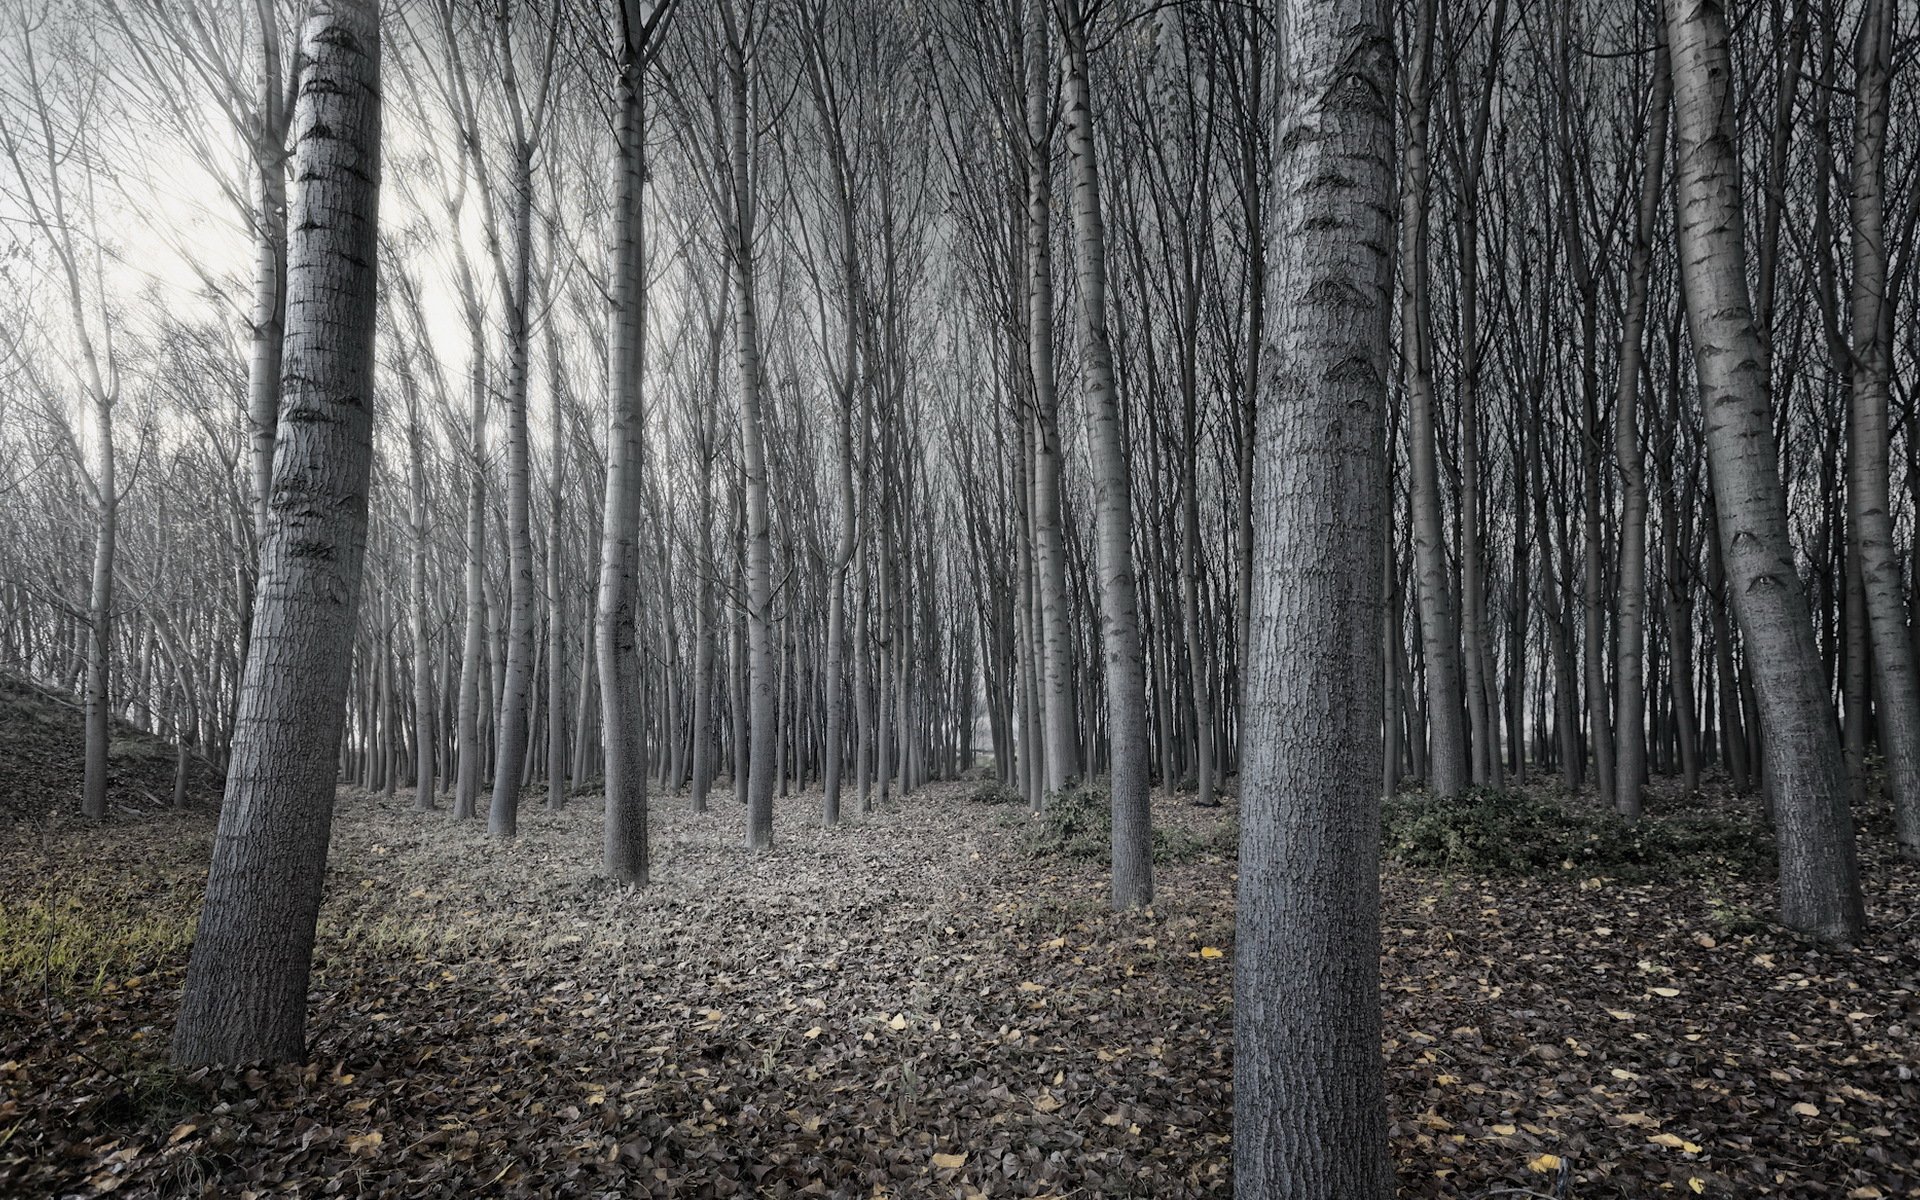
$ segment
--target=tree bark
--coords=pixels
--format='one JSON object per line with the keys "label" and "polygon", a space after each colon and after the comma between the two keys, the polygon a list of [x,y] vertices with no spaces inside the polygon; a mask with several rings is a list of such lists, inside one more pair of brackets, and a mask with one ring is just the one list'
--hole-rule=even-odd
{"label": "tree bark", "polygon": [[1298,0],[1280,7],[1280,121],[1275,151],[1266,386],[1256,442],[1255,513],[1260,534],[1247,676],[1235,984],[1235,1191],[1252,1199],[1383,1200],[1392,1194],[1381,1039],[1378,891],[1382,531],[1387,493],[1385,434],[1392,279],[1394,167],[1392,9],[1384,0]]}
{"label": "tree bark", "polygon": [[304,1030],[315,923],[324,879],[334,784],[365,549],[372,434],[380,115],[378,5],[371,0],[320,0],[304,31],[305,66],[295,127],[295,173],[301,182],[289,239],[288,324],[272,508],[225,800],[172,1046],[179,1064],[297,1060],[305,1055]]}
{"label": "tree bark", "polygon": [[1080,295],[1087,416],[1094,467],[1103,654],[1111,752],[1109,773],[1112,816],[1112,902],[1116,911],[1147,906],[1153,898],[1150,766],[1144,671],[1139,622],[1139,604],[1131,544],[1132,481],[1107,324],[1106,237],[1101,204],[1087,57],[1087,9],[1081,0],[1062,0],[1060,11],[1066,61],[1065,98],[1068,149],[1073,162],[1075,250]]}
{"label": "tree bark", "polygon": [[1028,0],[1025,52],[1027,71],[1027,325],[1035,417],[1034,502],[1035,559],[1038,565],[1040,619],[1043,630],[1043,708],[1047,758],[1046,791],[1053,794],[1070,786],[1081,772],[1074,677],[1073,639],[1069,628],[1066,560],[1054,348],[1054,305],[1051,239],[1053,189],[1051,159],[1049,61],[1046,14],[1049,0]]}
{"label": "tree bark", "polygon": [[616,881],[645,885],[649,872],[646,719],[644,665],[639,652],[639,532],[643,469],[646,252],[642,206],[645,172],[644,70],[653,24],[642,14],[642,0],[622,0],[615,44],[619,50],[615,130],[617,161],[614,232],[609,281],[608,446],[596,629],[605,751],[605,806],[603,830],[603,871]]}
{"label": "tree bark", "polygon": [[1408,70],[1405,179],[1401,192],[1402,357],[1409,403],[1409,438],[1416,578],[1426,670],[1430,735],[1428,786],[1432,796],[1449,798],[1465,791],[1471,779],[1468,740],[1462,708],[1459,641],[1456,637],[1451,577],[1445,549],[1439,490],[1429,328],[1431,323],[1426,264],[1430,201],[1427,138],[1434,0],[1421,0],[1416,44]]}
{"label": "tree bark", "polygon": [[1761,750],[1766,785],[1772,792],[1779,846],[1781,915],[1785,924],[1804,932],[1844,942],[1860,936],[1865,925],[1845,779],[1830,701],[1823,685],[1805,593],[1793,559],[1772,424],[1771,388],[1748,297],[1740,183],[1734,148],[1732,88],[1725,12],[1719,0],[1666,0],[1675,107],[1678,236],[1681,262],[1705,434],[1730,595],[1744,640],[1763,724]]}
{"label": "tree bark", "polygon": [[1847,480],[1849,556],[1858,562],[1874,665],[1876,731],[1887,763],[1886,790],[1892,801],[1899,851],[1909,859],[1920,858],[1920,677],[1907,627],[1906,601],[1890,498],[1889,392],[1892,363],[1892,317],[1887,298],[1888,261],[1884,212],[1885,168],[1894,13],[1893,0],[1869,0],[1857,45],[1855,137],[1853,152],[1853,229],[1851,438]]}
{"label": "tree bark", "polygon": [[1643,372],[1644,344],[1654,228],[1662,195],[1671,75],[1663,48],[1656,52],[1643,171],[1628,271],[1626,302],[1621,335],[1615,420],[1615,454],[1623,485],[1616,632],[1615,807],[1631,821],[1641,813],[1641,790],[1647,774],[1645,729],[1646,527],[1648,505],[1644,458],[1638,438],[1636,409]]}

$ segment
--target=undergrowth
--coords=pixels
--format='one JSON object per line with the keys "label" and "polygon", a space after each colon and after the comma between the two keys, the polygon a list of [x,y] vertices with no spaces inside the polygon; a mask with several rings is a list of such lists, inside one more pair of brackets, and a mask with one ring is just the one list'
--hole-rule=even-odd
{"label": "undergrowth", "polygon": [[1476,875],[1533,876],[1565,871],[1607,875],[1629,882],[1716,875],[1750,877],[1764,874],[1775,860],[1771,833],[1751,822],[1722,814],[1691,812],[1645,817],[1631,824],[1609,810],[1576,807],[1546,797],[1478,789],[1451,800],[1404,794],[1387,800],[1383,813],[1383,848],[1387,857],[1407,865]]}
{"label": "undergrowth", "polygon": [[[1050,795],[1026,846],[1035,856],[1054,856],[1105,863],[1111,863],[1112,814],[1109,790],[1103,781],[1078,785]],[[1155,827],[1153,831],[1153,860],[1157,863],[1185,862],[1208,855],[1234,855],[1236,846],[1236,830],[1224,821],[1200,836],[1183,830]]]}
{"label": "undergrowth", "polygon": [[126,901],[40,893],[0,901],[0,990],[44,987],[59,993],[75,988],[99,988],[114,979],[137,975],[172,957],[192,941],[197,915],[194,906],[162,904],[142,907]]}

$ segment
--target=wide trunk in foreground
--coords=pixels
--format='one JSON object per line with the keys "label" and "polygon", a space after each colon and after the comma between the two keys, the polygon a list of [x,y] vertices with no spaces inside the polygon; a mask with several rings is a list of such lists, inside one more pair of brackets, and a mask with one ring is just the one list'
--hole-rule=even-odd
{"label": "wide trunk in foreground", "polygon": [[1253,487],[1257,548],[1246,684],[1235,984],[1234,1173],[1238,1196],[1382,1200],[1394,1191],[1388,1155],[1379,983],[1378,869],[1382,598],[1380,572],[1388,477],[1385,454],[1394,174],[1392,7],[1384,0],[1293,0],[1278,9],[1281,91],[1275,152],[1265,385],[1258,410]]}
{"label": "wide trunk in foreground", "polygon": [[176,1063],[283,1061],[303,1058],[307,992],[316,919],[323,884],[337,760],[365,549],[372,424],[380,113],[378,0],[319,0],[305,29],[303,74],[295,123],[295,177],[301,181],[291,223],[282,405],[267,534],[223,807],[173,1045]]}

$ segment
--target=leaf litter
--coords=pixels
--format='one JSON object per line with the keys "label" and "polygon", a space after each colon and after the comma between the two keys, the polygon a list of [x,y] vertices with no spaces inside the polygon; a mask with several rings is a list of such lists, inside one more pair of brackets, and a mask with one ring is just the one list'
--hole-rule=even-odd
{"label": "leaf litter", "polygon": [[[211,815],[166,813],[96,829],[62,820],[0,852],[0,942],[20,941],[26,907],[62,902],[102,932],[57,973],[21,954],[0,958],[0,1195],[1008,1196],[1230,1196],[1233,895],[1232,807],[1157,806],[1193,853],[1158,866],[1160,901],[1144,914],[1110,914],[1099,864],[1032,853],[1019,810],[968,803],[962,785],[937,785],[871,816],[820,830],[816,795],[779,800],[775,850],[746,853],[741,812],[720,794],[704,816],[675,796],[653,798],[654,883],[620,888],[596,877],[600,806],[586,797],[558,813],[528,804],[514,844],[380,796],[341,792],[312,984],[309,1064],[177,1072],[164,1064],[188,939],[107,936],[137,921],[190,930],[211,842]],[[1916,869],[1869,850],[1865,866],[1875,932],[1858,948],[1819,947],[1762,922],[1767,883],[1731,875],[1652,885],[1573,877],[1477,879],[1390,864],[1383,874],[1383,995],[1392,1145],[1403,1196],[1473,1197],[1509,1188],[1565,1197],[1920,1195],[1912,1132],[1920,1123]]]}

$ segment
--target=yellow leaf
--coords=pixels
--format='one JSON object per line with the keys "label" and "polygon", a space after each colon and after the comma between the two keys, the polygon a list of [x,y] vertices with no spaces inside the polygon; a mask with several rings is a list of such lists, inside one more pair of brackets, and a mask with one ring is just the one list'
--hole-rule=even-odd
{"label": "yellow leaf", "polygon": [[377,1152],[384,1139],[382,1134],[378,1131],[370,1131],[366,1133],[349,1137],[346,1142],[346,1147],[350,1153],[359,1154],[373,1154]]}
{"label": "yellow leaf", "polygon": [[1809,1117],[1815,1117],[1819,1116],[1819,1110],[1815,1105],[1803,1101],[1792,1105],[1790,1111],[1798,1115]]}
{"label": "yellow leaf", "polygon": [[1701,1152],[1703,1146],[1681,1138],[1671,1133],[1661,1133],[1648,1137],[1649,1142],[1670,1148],[1679,1149],[1687,1153],[1694,1154]]}
{"label": "yellow leaf", "polygon": [[1705,1190],[1705,1183],[1697,1177],[1689,1177],[1688,1182],[1689,1188],[1696,1194],[1702,1194]]}
{"label": "yellow leaf", "polygon": [[887,1023],[888,1028],[895,1031],[900,1031],[906,1029],[908,1023],[902,1012],[894,1015]]}
{"label": "yellow leaf", "polygon": [[1607,1009],[1607,1014],[1619,1021],[1630,1021],[1635,1019],[1634,1014],[1628,1011],[1613,1009]]}
{"label": "yellow leaf", "polygon": [[1063,1102],[1056,1098],[1050,1093],[1043,1093],[1041,1097],[1034,1101],[1035,1109],[1043,1113],[1052,1113],[1063,1107]]}
{"label": "yellow leaf", "polygon": [[1515,1125],[1502,1123],[1491,1126],[1493,1133],[1499,1136],[1513,1136],[1517,1131]]}
{"label": "yellow leaf", "polygon": [[956,1154],[934,1153],[931,1158],[933,1165],[939,1169],[956,1170],[962,1168],[968,1159],[966,1154]]}
{"label": "yellow leaf", "polygon": [[1559,1156],[1549,1153],[1544,1153],[1529,1161],[1527,1165],[1529,1170],[1538,1173],[1554,1172],[1560,1169],[1562,1165],[1562,1160]]}
{"label": "yellow leaf", "polygon": [[1665,998],[1672,998],[1676,997],[1680,994],[1678,989],[1667,987],[1656,987],[1649,989],[1654,995]]}
{"label": "yellow leaf", "polygon": [[1201,957],[1208,959],[1216,959],[1224,956],[1224,951],[1214,947],[1208,946],[1201,948],[1200,953]]}
{"label": "yellow leaf", "polygon": [[178,1125],[174,1128],[168,1138],[168,1145],[176,1144],[198,1130],[199,1126],[192,1122],[187,1122]]}
{"label": "yellow leaf", "polygon": [[1864,1185],[1851,1190],[1848,1194],[1848,1200],[1883,1200],[1884,1194],[1880,1189],[1871,1185]]}
{"label": "yellow leaf", "polygon": [[816,1039],[824,1032],[823,1027],[817,1025],[807,1030],[804,1037],[809,1040]]}
{"label": "yellow leaf", "polygon": [[1043,985],[1032,981],[1023,981],[1018,985],[1018,990],[1022,992],[1038,992],[1044,990]]}
{"label": "yellow leaf", "polygon": [[1618,1118],[1622,1124],[1631,1126],[1654,1127],[1658,1124],[1657,1120],[1644,1113],[1636,1112],[1621,1113]]}

